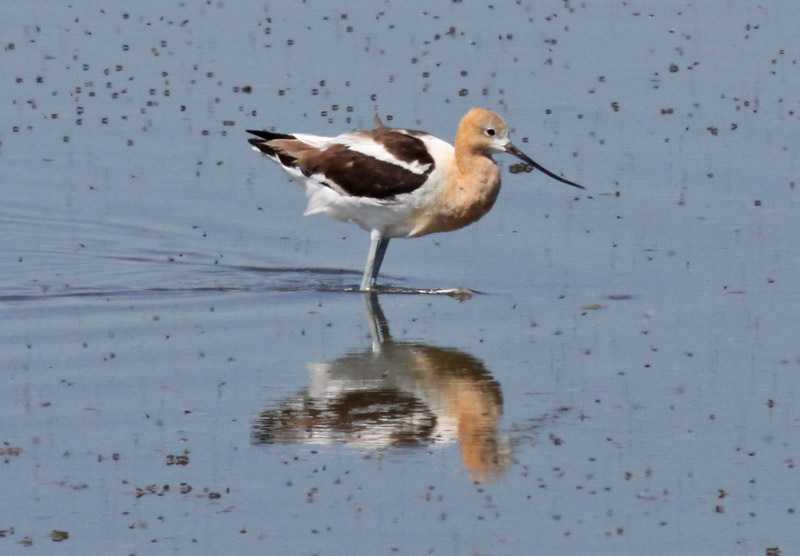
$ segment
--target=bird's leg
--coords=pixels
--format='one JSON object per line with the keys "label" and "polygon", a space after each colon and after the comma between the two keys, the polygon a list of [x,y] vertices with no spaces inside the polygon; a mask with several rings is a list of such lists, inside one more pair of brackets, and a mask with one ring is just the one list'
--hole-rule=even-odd
{"label": "bird's leg", "polygon": [[379,273],[380,268],[382,264],[390,239],[391,238],[381,238],[378,246],[375,258],[374,268],[372,274],[371,281],[372,285],[374,285]]}
{"label": "bird's leg", "polygon": [[371,231],[371,243],[368,257],[360,289],[362,291],[369,291],[374,288],[376,281],[390,238],[383,238],[377,230]]}

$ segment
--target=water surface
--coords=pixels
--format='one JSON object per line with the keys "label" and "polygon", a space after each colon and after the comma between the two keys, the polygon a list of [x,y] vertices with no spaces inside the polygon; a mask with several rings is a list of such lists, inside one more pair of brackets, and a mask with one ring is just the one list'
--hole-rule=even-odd
{"label": "water surface", "polygon": [[[800,553],[798,529],[799,308],[797,87],[796,10],[780,2],[741,6],[725,2],[565,3],[354,3],[141,3],[123,8],[93,3],[7,4],[0,8],[3,30],[0,149],[0,356],[1,488],[0,552],[12,554],[688,554]],[[360,229],[322,217],[302,218],[304,195],[272,164],[248,149],[244,128],[333,134],[370,125],[376,112],[390,125],[424,129],[448,139],[470,106],[494,108],[509,120],[515,144],[543,165],[589,188],[581,193],[536,173],[509,173],[513,159],[499,157],[505,183],[496,207],[483,221],[455,233],[391,243],[381,278],[394,290],[466,288],[479,292],[470,298],[385,293],[373,298],[349,291],[358,285],[369,239]]]}

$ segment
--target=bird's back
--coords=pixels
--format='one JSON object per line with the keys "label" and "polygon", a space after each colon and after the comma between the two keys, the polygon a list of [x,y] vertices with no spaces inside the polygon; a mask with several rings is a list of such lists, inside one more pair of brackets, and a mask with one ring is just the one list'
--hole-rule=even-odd
{"label": "bird's back", "polygon": [[406,237],[413,228],[413,213],[419,206],[432,202],[445,183],[444,172],[453,167],[454,149],[451,145],[427,133],[391,128],[381,125],[375,129],[351,132],[334,137],[325,137],[307,134],[285,134],[262,131],[250,131],[259,138],[249,140],[252,145],[278,164],[294,179],[305,187],[309,201],[306,214],[325,212],[339,220],[352,221],[367,230],[379,229],[391,237]]}

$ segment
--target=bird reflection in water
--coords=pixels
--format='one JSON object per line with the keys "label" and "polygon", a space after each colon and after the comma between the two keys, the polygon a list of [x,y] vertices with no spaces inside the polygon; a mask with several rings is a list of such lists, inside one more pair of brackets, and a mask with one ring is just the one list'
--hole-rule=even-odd
{"label": "bird reflection in water", "polygon": [[331,362],[309,364],[310,386],[296,395],[280,401],[277,408],[268,410],[259,415],[254,425],[252,439],[253,444],[285,444],[292,443],[325,444],[341,443],[381,451],[393,448],[417,447],[458,442],[465,467],[479,478],[487,479],[505,473],[511,457],[511,443],[507,435],[498,429],[504,407],[500,385],[479,359],[459,350],[428,345],[424,343],[393,340],[376,294],[364,293],[372,341],[371,349],[353,351]]}

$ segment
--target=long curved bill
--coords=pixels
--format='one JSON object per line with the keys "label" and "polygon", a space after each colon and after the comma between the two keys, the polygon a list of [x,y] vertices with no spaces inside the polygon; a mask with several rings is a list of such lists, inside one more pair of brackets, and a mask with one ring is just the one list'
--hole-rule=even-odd
{"label": "long curved bill", "polygon": [[585,189],[585,187],[554,174],[537,163],[513,145],[509,143],[505,148],[506,152],[520,159],[531,166],[544,173],[550,177],[561,182],[581,189]]}

